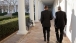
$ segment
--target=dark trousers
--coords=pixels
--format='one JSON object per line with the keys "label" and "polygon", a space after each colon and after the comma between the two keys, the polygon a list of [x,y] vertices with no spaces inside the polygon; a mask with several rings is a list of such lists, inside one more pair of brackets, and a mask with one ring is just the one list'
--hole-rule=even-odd
{"label": "dark trousers", "polygon": [[47,41],[49,41],[50,35],[50,27],[43,27],[43,28],[44,40],[46,40],[46,33],[47,35]]}
{"label": "dark trousers", "polygon": [[[55,27],[56,37],[58,42],[59,41],[60,43],[62,43],[62,40],[63,40],[63,34],[64,34],[64,27],[60,27],[60,28]],[[58,30],[60,30],[60,35],[59,34]],[[60,37],[59,37],[60,36]]]}

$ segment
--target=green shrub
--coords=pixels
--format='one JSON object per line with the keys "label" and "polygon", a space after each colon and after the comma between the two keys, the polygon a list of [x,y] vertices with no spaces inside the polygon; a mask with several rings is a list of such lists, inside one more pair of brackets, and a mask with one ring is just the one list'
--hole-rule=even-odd
{"label": "green shrub", "polygon": [[5,15],[8,13],[6,12],[2,13]]}
{"label": "green shrub", "polygon": [[27,15],[29,15],[29,13],[24,13]]}
{"label": "green shrub", "polygon": [[0,40],[4,39],[5,38],[13,33],[18,30],[18,18],[14,18],[12,19],[0,21]]}
{"label": "green shrub", "polygon": [[0,13],[0,16],[3,16],[7,14],[7,12],[3,12],[5,13]]}
{"label": "green shrub", "polygon": [[12,15],[17,16],[18,16],[18,12],[14,12],[16,13],[12,13]]}
{"label": "green shrub", "polygon": [[[13,16],[17,16],[16,15],[18,16],[18,12],[12,13]],[[27,15],[29,15],[29,13],[24,13]]]}

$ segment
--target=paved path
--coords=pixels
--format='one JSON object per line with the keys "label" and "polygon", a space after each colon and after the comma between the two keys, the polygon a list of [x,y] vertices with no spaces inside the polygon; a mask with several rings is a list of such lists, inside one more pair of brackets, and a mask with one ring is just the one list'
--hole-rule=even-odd
{"label": "paved path", "polygon": [[[31,29],[33,30],[30,30],[29,34],[25,37],[22,38],[24,39],[20,39],[22,40],[18,42],[21,43],[47,43],[43,41],[43,36],[42,27],[40,23],[36,23],[36,26]],[[54,28],[54,24],[52,20],[52,27],[49,29],[51,29],[50,36],[50,43],[56,43],[55,40],[56,42],[56,38]],[[63,43],[70,43],[70,42],[67,37],[64,37]]]}
{"label": "paved path", "polygon": [[[3,42],[4,43],[47,43],[43,41],[43,36],[42,27],[40,23],[36,23],[36,26],[31,28],[27,35],[19,35],[21,36],[15,35],[11,38],[10,37],[10,41],[9,39]],[[51,29],[50,36],[50,43],[56,43],[56,38],[55,34],[53,20],[52,22],[52,27],[49,29]],[[70,43],[70,42],[67,37],[64,37],[63,42],[64,43]],[[13,38],[13,39],[12,40],[12,38]]]}

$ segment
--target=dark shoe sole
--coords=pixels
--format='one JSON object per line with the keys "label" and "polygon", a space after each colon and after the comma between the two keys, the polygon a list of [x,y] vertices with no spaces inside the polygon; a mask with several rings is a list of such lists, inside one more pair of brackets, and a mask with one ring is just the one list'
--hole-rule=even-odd
{"label": "dark shoe sole", "polygon": [[44,41],[46,42],[45,38]]}
{"label": "dark shoe sole", "polygon": [[56,43],[59,43],[57,40]]}
{"label": "dark shoe sole", "polygon": [[48,40],[47,43],[50,43]]}

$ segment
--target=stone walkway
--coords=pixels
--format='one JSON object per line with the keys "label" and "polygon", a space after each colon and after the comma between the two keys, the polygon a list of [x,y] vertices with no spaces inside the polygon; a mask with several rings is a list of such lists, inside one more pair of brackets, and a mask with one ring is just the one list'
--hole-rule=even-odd
{"label": "stone walkway", "polygon": [[[30,30],[27,35],[19,35],[15,34],[10,38],[9,38],[5,41],[1,42],[4,43],[47,43],[43,41],[43,36],[42,27],[40,23],[36,23],[36,26],[31,28],[30,29]],[[51,29],[50,36],[50,43],[56,43],[56,38],[55,34],[53,20],[52,22],[52,27],[49,29]],[[63,42],[64,43],[70,43],[70,42],[67,37],[64,37]]]}

